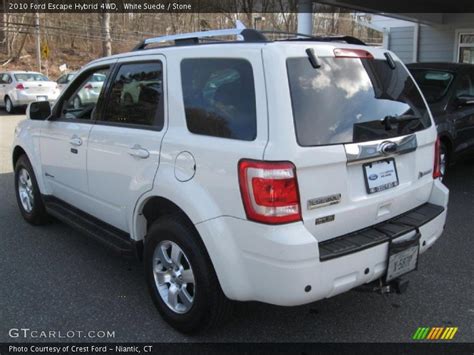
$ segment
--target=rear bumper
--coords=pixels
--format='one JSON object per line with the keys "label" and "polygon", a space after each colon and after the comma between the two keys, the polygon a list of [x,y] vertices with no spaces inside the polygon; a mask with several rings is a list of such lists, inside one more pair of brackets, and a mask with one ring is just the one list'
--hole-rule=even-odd
{"label": "rear bumper", "polygon": [[[252,300],[284,306],[292,306],[308,303],[333,296],[372,281],[384,275],[386,271],[388,248],[388,239],[373,246],[353,251],[337,257],[321,260],[320,247],[315,237],[309,233],[302,223],[295,223],[279,226],[270,226],[230,217],[221,217],[195,225],[203,239],[215,268],[222,288],[228,298],[243,301]],[[443,208],[436,216],[418,227],[420,234],[420,253],[425,252],[442,234],[446,218],[446,210],[449,192],[439,181],[435,180],[429,203]]]}
{"label": "rear bumper", "polygon": [[37,97],[40,96],[45,96],[48,101],[55,101],[58,97],[60,92],[52,94],[51,93],[37,94],[30,94],[23,92],[19,92],[15,94],[17,95],[12,95],[11,99],[14,106],[18,107],[19,106],[27,106],[29,103],[37,101]]}

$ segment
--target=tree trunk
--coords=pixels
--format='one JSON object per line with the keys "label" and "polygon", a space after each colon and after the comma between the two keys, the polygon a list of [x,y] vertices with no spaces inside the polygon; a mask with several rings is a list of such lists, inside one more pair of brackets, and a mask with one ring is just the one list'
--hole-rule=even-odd
{"label": "tree trunk", "polygon": [[101,28],[102,42],[102,51],[103,56],[110,56],[112,53],[111,37],[110,32],[110,13],[105,12],[99,14],[99,19]]}

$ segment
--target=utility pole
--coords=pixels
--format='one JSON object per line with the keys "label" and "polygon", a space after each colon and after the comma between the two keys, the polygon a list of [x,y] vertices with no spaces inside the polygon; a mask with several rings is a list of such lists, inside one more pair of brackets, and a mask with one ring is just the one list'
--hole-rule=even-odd
{"label": "utility pole", "polygon": [[36,51],[37,63],[38,71],[41,72],[41,62],[40,33],[39,13],[37,11],[35,14],[35,24],[36,44]]}

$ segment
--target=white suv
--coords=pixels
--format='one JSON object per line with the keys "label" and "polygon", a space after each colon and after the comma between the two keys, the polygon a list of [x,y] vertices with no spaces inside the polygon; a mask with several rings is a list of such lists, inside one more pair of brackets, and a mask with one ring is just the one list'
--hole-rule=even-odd
{"label": "white suv", "polygon": [[[22,216],[33,225],[47,222],[49,214],[67,222],[123,254],[143,257],[150,294],[160,313],[174,327],[184,332],[198,331],[219,322],[230,310],[231,300],[264,302],[288,307],[324,299],[377,280],[384,290],[400,284],[400,276],[416,269],[419,257],[441,236],[446,221],[448,190],[439,180],[436,129],[423,96],[402,62],[392,52],[364,46],[352,37],[269,40],[260,32],[244,28],[147,39],[131,53],[99,59],[83,67],[52,108],[45,101],[29,105],[28,118],[16,128],[13,158],[17,198]],[[98,73],[107,76],[97,101],[74,105],[75,95]],[[237,35],[240,41],[199,44],[199,38]],[[125,91],[132,86],[140,91],[134,100],[125,100]],[[173,42],[177,45],[147,48],[150,44]]]}

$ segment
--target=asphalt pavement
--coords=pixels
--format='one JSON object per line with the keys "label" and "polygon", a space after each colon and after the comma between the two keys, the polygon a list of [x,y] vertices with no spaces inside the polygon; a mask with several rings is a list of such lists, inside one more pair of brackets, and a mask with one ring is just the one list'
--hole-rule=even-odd
{"label": "asphalt pavement", "polygon": [[464,162],[452,168],[447,184],[451,191],[446,230],[438,242],[420,258],[418,271],[409,274],[410,285],[406,294],[383,296],[378,294],[353,291],[308,305],[289,308],[279,307],[252,302],[237,304],[235,313],[229,323],[211,332],[195,336],[185,336],[175,331],[164,322],[156,311],[148,294],[140,262],[116,257],[103,247],[70,227],[59,222],[36,228],[23,221],[16,205],[8,146],[14,125],[22,116],[0,115],[0,151],[1,155],[0,192],[0,342],[50,341],[65,340],[52,338],[10,337],[11,329],[25,328],[40,331],[56,331],[64,336],[68,331],[93,332],[104,331],[113,332],[114,338],[70,339],[75,341],[158,342],[408,342],[418,327],[451,326],[459,328],[453,342],[474,342],[474,160]]}

